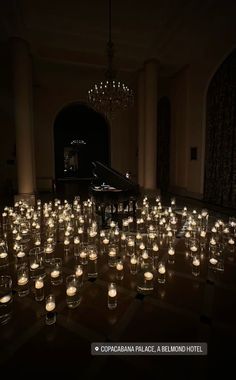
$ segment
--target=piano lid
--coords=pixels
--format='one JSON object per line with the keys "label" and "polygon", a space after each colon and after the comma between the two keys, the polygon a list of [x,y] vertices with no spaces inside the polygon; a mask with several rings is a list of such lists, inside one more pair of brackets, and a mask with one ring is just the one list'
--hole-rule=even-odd
{"label": "piano lid", "polygon": [[128,178],[124,175],[115,170],[110,167],[105,165],[98,161],[92,162],[92,163],[94,167],[93,172],[94,177],[95,177],[97,182],[104,183],[108,185],[124,191],[129,190],[134,190],[134,191],[139,189],[139,185]]}

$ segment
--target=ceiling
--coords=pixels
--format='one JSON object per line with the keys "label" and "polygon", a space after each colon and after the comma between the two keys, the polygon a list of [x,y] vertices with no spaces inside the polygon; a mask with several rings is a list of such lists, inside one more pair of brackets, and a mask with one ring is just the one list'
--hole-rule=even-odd
{"label": "ceiling", "polygon": [[[226,33],[236,32],[236,0],[133,0],[112,0],[112,39],[115,45],[115,64],[118,69],[133,71],[141,67],[144,61],[154,57],[160,61],[163,74],[170,75],[192,61],[199,61],[208,51],[212,42]],[[34,57],[45,60],[103,67],[106,66],[106,45],[108,37],[108,0],[7,0],[1,5],[0,28],[0,35],[2,40],[16,34],[21,36],[29,41]]]}

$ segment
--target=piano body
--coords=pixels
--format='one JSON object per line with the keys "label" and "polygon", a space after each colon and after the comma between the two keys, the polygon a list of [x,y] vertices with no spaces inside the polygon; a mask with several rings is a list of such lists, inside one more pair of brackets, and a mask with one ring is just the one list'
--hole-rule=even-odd
{"label": "piano body", "polygon": [[135,205],[138,197],[140,193],[139,185],[128,178],[124,175],[98,161],[92,163],[94,168],[93,171],[93,178],[92,183],[90,189],[90,194],[95,202],[96,206],[96,211],[100,214],[102,218],[102,223],[104,227],[106,224],[105,215],[105,211],[108,205],[111,207],[112,218],[117,219],[118,217],[118,208],[119,204],[123,204],[123,209],[131,204],[132,204],[132,213],[135,214]]}

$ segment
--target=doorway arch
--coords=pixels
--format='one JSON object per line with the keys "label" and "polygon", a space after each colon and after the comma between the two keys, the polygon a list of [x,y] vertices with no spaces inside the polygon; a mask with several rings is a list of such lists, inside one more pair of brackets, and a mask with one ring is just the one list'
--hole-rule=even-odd
{"label": "doorway arch", "polygon": [[204,197],[207,202],[226,207],[236,208],[236,115],[236,48],[221,65],[213,77],[208,88],[206,103],[206,132],[205,155]]}
{"label": "doorway arch", "polygon": [[67,105],[59,112],[55,119],[54,126],[54,143],[55,165],[55,178],[70,178],[83,179],[92,177],[92,161],[98,160],[107,165],[110,165],[110,132],[108,122],[103,115],[95,111],[85,104],[77,102]]}

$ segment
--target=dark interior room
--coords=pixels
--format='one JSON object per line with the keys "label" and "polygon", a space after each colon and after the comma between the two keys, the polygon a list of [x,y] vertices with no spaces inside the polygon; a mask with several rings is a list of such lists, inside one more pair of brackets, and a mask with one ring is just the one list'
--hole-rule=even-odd
{"label": "dark interior room", "polygon": [[236,0],[230,0],[34,0],[0,0],[0,334],[0,374],[11,374],[13,367],[19,376],[32,378],[38,374],[77,376],[83,379],[132,377],[137,378],[174,376],[199,380],[219,375],[229,378],[236,359],[236,51]]}

